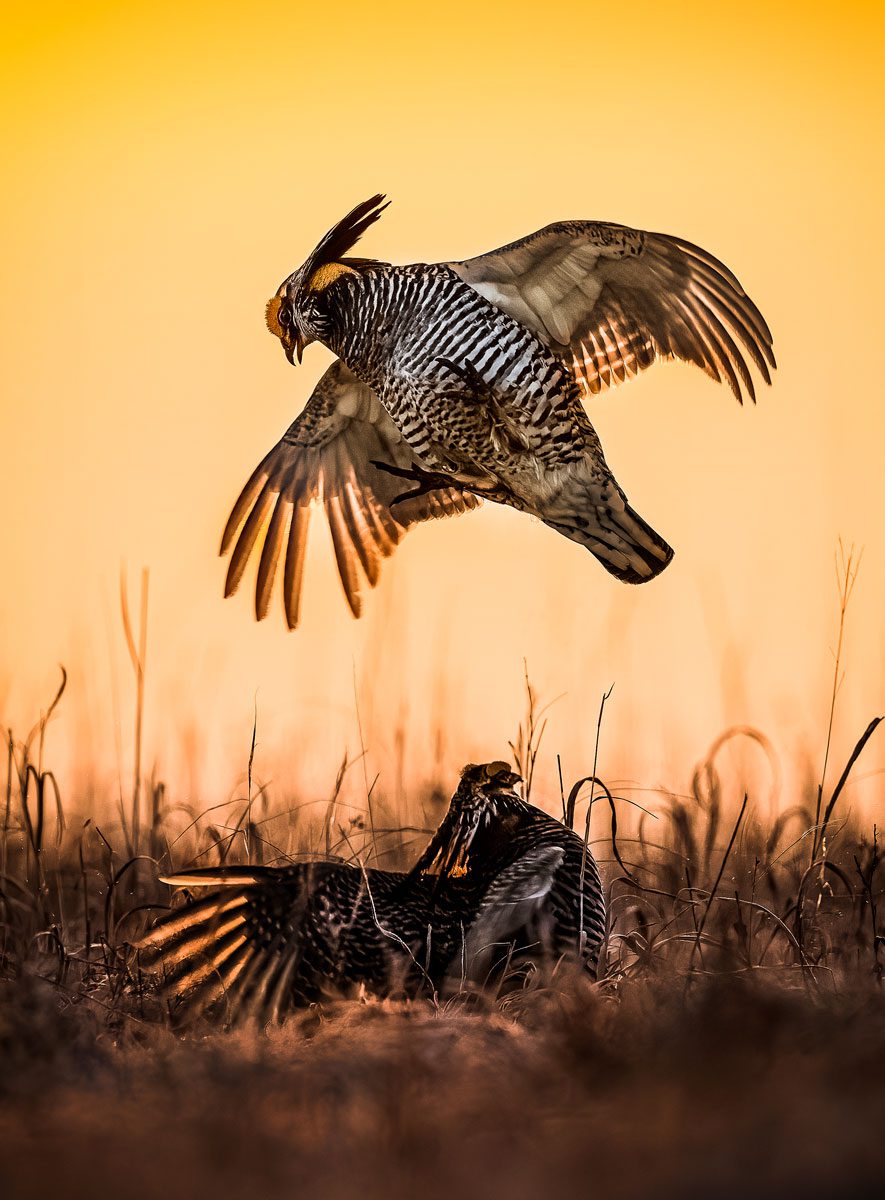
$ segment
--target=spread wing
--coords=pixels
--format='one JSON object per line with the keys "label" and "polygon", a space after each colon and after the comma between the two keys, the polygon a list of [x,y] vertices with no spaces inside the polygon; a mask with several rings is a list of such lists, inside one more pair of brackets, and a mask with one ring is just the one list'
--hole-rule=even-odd
{"label": "spread wing", "polygon": [[339,359],[323,376],[302,413],[251,475],[232,511],[222,537],[221,554],[232,548],[224,595],[235,593],[262,532],[266,528],[258,566],[255,609],[257,620],[265,618],[279,565],[283,561],[283,595],[287,624],[291,630],[298,625],[301,589],[312,502],[322,505],[331,531],[336,562],[348,603],[355,617],[361,613],[361,572],[373,587],[379,578],[381,559],[390,555],[409,527],[418,522],[468,511],[481,503],[479,498],[454,486],[430,491],[391,507],[392,502],[412,485],[372,465],[377,461],[402,470],[415,467],[416,459],[373,390],[358,381]]}
{"label": "spread wing", "polygon": [[750,358],[767,384],[775,364],[770,331],[761,314],[731,272],[711,254],[681,239],[606,223],[564,222],[552,225],[503,248],[463,262],[448,264],[474,289],[539,335],[567,363],[587,391],[594,393],[634,375],[659,358],[675,358],[695,364],[717,381],[726,382],[741,403],[743,390],[755,401],[754,387],[745,356]]}
{"label": "spread wing", "polygon": [[565,852],[561,847],[541,846],[528,851],[513,864],[500,872],[483,895],[475,918],[466,932],[459,954],[449,967],[447,975],[447,990],[451,990],[458,981],[458,973],[479,983],[484,983],[494,960],[503,958],[508,943],[517,940],[536,914],[543,909],[555,881],[555,876],[563,861]]}

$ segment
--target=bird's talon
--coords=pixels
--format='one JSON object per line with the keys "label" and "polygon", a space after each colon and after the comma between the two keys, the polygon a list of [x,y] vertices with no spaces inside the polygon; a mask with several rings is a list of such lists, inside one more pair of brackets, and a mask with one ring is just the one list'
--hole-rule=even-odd
{"label": "bird's talon", "polygon": [[413,468],[404,468],[377,460],[370,460],[370,464],[376,468],[386,473],[396,477],[416,480],[417,476]]}
{"label": "bird's talon", "polygon": [[432,473],[416,473],[411,477],[417,480],[418,486],[410,491],[402,493],[390,502],[391,508],[408,500],[416,499],[433,491],[439,490],[450,486],[450,481],[443,476]]}

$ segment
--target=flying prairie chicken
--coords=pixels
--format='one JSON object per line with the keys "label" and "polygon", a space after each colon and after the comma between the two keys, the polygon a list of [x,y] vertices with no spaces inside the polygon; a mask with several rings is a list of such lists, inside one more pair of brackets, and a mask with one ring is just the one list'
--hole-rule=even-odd
{"label": "flying prairie chicken", "polygon": [[325,861],[282,867],[228,867],[200,869],[164,877],[172,886],[215,889],[203,898],[165,916],[136,944],[142,965],[163,975],[165,995],[186,1017],[216,1008],[229,1022],[248,1016],[263,1021],[280,1018],[288,1009],[361,987],[377,994],[416,994],[423,990],[450,992],[466,984],[480,985],[514,961],[555,962],[568,957],[594,977],[605,926],[604,898],[596,864],[578,835],[520,798],[514,788],[520,778],[505,762],[466,766],[444,819],[412,871],[404,874]]}
{"label": "flying prairie chicken", "polygon": [[589,549],[609,572],[628,584],[650,581],[670,562],[673,550],[631,507],[610,470],[581,399],[624,381],[661,358],[680,358],[728,384],[738,399],[756,396],[745,354],[767,383],[775,363],[769,327],[731,272],[709,253],[679,238],[598,222],[570,221],[554,224],[503,248],[466,261],[400,266],[346,255],[386,206],[380,194],[359,205],[326,234],[301,268],[287,278],[267,306],[267,322],[292,363],[310,342],[321,341],[339,357],[321,379],[303,411],[253,473],[233,508],[222,538],[222,553],[232,550],[224,594],[235,592],[262,531],[266,529],[258,567],[255,611],[259,620],[267,614],[277,568],[283,559],[283,598],[288,626],[297,626],[311,502],[324,505],[344,592],[354,616],[361,615],[361,572],[374,587],[381,565],[413,523],[468,511],[487,499],[524,511]]}

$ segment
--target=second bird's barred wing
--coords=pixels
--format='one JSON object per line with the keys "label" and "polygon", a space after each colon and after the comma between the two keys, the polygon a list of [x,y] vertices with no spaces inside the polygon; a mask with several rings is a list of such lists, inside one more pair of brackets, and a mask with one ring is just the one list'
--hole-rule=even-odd
{"label": "second bird's barred wing", "polygon": [[574,221],[554,224],[498,250],[449,266],[479,293],[538,334],[571,369],[582,384],[593,394],[649,367],[657,358],[676,358],[697,365],[716,381],[727,383],[741,403],[744,391],[755,401],[755,392],[745,353],[768,383],[775,364],[769,327],[734,275],[710,253],[682,239],[612,224]]}
{"label": "second bird's barred wing", "polygon": [[178,1023],[211,1013],[231,1024],[252,1018],[262,1024],[280,1019],[292,1008],[364,987],[379,995],[418,988],[428,979],[420,961],[420,946],[426,937],[431,888],[423,879],[406,886],[403,874],[323,860],[281,867],[222,866],[187,870],[160,878],[169,885],[203,893],[163,916],[134,945],[139,967],[158,979],[161,993]]}
{"label": "second bird's barred wing", "polygon": [[[564,848],[548,845],[541,845],[527,850],[513,863],[495,875],[481,897],[475,917],[465,928],[457,956],[450,965],[444,987],[447,992],[469,980],[483,984],[499,959],[506,958],[521,932],[531,927],[543,910],[553,887],[556,875],[565,857]],[[535,947],[542,953],[549,948],[538,942]]]}
{"label": "second bird's barred wing", "polygon": [[321,379],[304,410],[253,473],[232,510],[222,537],[221,553],[232,552],[224,591],[227,597],[236,590],[263,529],[267,525],[258,567],[255,608],[257,620],[265,618],[280,560],[284,560],[283,587],[286,619],[290,629],[297,627],[311,503],[322,503],[331,532],[335,557],[347,601],[355,617],[361,613],[361,570],[372,587],[378,582],[381,559],[390,555],[411,524],[467,511],[480,505],[480,499],[455,487],[434,490],[390,507],[410,484],[376,466],[376,461],[405,471],[415,466],[415,457],[375,393],[355,377],[340,360],[335,362]]}
{"label": "second bird's barred wing", "polygon": [[134,945],[140,967],[162,979],[162,994],[180,1022],[214,1009],[223,1013],[228,1024],[250,1016],[262,1022],[278,1019],[289,1005],[292,980],[303,954],[303,921],[313,894],[333,872],[343,870],[335,864],[318,862],[284,868],[226,867],[195,869],[160,878],[174,887],[218,889],[167,913]]}

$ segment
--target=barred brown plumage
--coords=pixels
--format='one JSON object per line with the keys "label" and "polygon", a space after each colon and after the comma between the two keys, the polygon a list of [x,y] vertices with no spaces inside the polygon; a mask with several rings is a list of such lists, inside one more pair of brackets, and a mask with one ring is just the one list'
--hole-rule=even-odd
{"label": "barred brown plumage", "polygon": [[577,835],[521,799],[513,789],[519,778],[504,762],[465,767],[445,818],[415,867],[408,874],[361,868],[337,862],[313,862],[284,867],[221,867],[187,871],[165,878],[172,886],[217,889],[160,919],[135,945],[142,966],[161,975],[172,1010],[185,1017],[212,1010],[229,1022],[248,1017],[264,1021],[279,1019],[288,1009],[361,988],[377,994],[415,995],[423,991],[449,992],[468,983],[483,986],[503,965],[526,960],[552,963],[569,956],[593,976],[605,930],[604,898],[596,865]]}
{"label": "barred brown plumage", "polygon": [[[436,870],[446,880],[461,879],[472,896],[471,909],[475,914],[465,929],[461,947],[461,968],[469,979],[485,979],[497,953],[511,964],[526,956],[555,962],[571,958],[594,975],[606,929],[604,894],[596,862],[582,839],[565,825],[522,799],[512,788],[518,777],[502,762],[466,767],[443,821],[409,876],[415,882]],[[449,962],[444,969],[449,978],[455,965]]]}
{"label": "barred brown plumage", "polygon": [[374,587],[385,558],[413,523],[467,511],[486,499],[518,508],[588,548],[609,572],[626,583],[646,582],[661,572],[673,556],[670,546],[631,508],[609,467],[581,400],[638,373],[660,358],[678,358],[727,384],[739,400],[756,397],[746,355],[767,383],[775,364],[771,334],[762,316],[730,271],[712,255],[682,239],[601,222],[561,221],[500,249],[462,262],[396,266],[346,254],[386,207],[379,194],[359,205],[324,237],[302,267],[286,279],[268,305],[267,323],[293,362],[311,341],[321,341],[338,356],[303,411],[249,479],[225,527],[221,553],[232,551],[224,594],[234,593],[268,519],[259,563],[255,610],[259,620],[266,615],[279,563],[284,558],[283,593],[287,625],[297,626],[310,504],[322,502],[331,529],[337,566],[351,611],[360,616],[362,576]]}
{"label": "barred brown plumage", "polygon": [[223,868],[189,872],[166,878],[172,886],[219,889],[164,918],[136,944],[142,965],[163,975],[163,990],[174,1016],[187,1019],[203,1011],[214,1011],[229,1024],[248,1017],[264,1022],[280,1018],[288,1009],[365,987],[376,993],[414,993],[425,980],[425,967],[418,956],[427,940],[426,919],[432,890],[429,881],[405,889],[406,875],[331,862],[315,862],[279,868]]}

